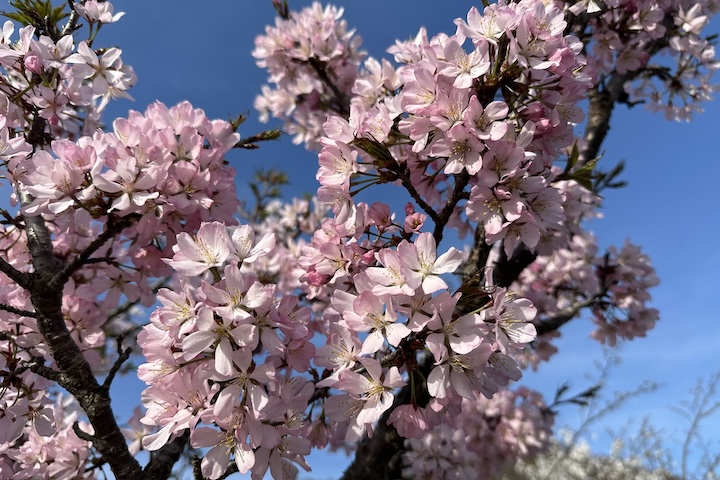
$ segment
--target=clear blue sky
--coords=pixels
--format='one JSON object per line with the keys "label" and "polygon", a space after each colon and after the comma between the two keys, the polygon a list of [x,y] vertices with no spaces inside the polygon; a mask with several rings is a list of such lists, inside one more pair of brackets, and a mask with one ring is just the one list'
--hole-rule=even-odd
{"label": "clear blue sky", "polygon": [[[660,310],[661,320],[647,338],[633,341],[622,348],[623,364],[612,376],[608,391],[630,389],[646,378],[665,385],[657,393],[629,403],[626,408],[606,420],[609,424],[622,425],[628,419],[650,414],[656,424],[665,428],[669,437],[676,437],[683,423],[667,408],[686,398],[696,379],[720,369],[717,353],[720,340],[716,303],[720,297],[720,251],[717,247],[720,230],[716,193],[720,172],[719,135],[720,102],[705,104],[706,112],[688,124],[671,123],[639,106],[632,109],[617,107],[605,149],[606,166],[625,158],[627,189],[609,192],[603,207],[604,218],[590,225],[602,246],[622,244],[627,237],[641,245],[651,257],[662,283],[652,291],[654,306]],[[251,53],[254,39],[275,16],[269,0],[200,2],[187,0],[156,0],[144,2],[116,1],[115,10],[127,12],[120,22],[103,28],[95,46],[120,46],[124,61],[135,68],[139,84],[130,92],[136,101],[119,101],[112,106],[106,120],[126,114],[128,109],[142,110],[156,99],[171,105],[187,99],[216,119],[247,113],[251,117],[240,132],[248,136],[268,127],[254,121],[253,100],[265,79],[265,73],[255,66]],[[419,0],[411,2],[367,0],[362,2],[345,2],[346,20],[364,38],[363,48],[379,59],[396,38],[409,38],[424,24],[431,35],[442,31],[454,33],[453,18],[465,16],[470,6],[480,2]],[[536,374],[528,374],[522,382],[551,396],[559,384],[568,381],[578,389],[588,385],[582,376],[593,371],[593,361],[600,357],[600,346],[586,337],[592,329],[590,321],[576,321],[563,331],[559,354]],[[277,167],[289,171],[292,184],[289,193],[296,196],[316,189],[314,156],[285,139],[257,150],[237,152],[230,160],[238,171],[238,192],[245,195],[244,181],[257,167]],[[311,457],[314,479],[339,477],[341,462]],[[560,414],[559,425],[577,422],[577,410],[568,407]],[[598,426],[596,448],[603,450],[608,446],[603,424]],[[123,395],[122,406],[135,404],[134,398]],[[298,8],[311,2],[290,0],[291,7]],[[720,22],[714,21],[707,31],[720,32]],[[133,385],[120,385],[124,392],[135,390]]]}

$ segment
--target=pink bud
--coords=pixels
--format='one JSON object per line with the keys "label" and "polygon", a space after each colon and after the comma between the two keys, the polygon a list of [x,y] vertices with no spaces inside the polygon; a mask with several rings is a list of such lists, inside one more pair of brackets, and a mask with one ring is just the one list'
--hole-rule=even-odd
{"label": "pink bud", "polygon": [[307,271],[309,272],[304,276],[307,283],[312,286],[320,286],[326,284],[332,277],[329,275],[322,274],[314,270],[311,271]]}
{"label": "pink bud", "polygon": [[414,207],[412,203],[408,202],[405,206],[404,208],[406,216],[412,215],[415,211]]}
{"label": "pink bud", "polygon": [[30,51],[25,54],[24,59],[24,65],[26,69],[36,74],[42,74],[44,67],[42,57],[38,53],[33,51]]}

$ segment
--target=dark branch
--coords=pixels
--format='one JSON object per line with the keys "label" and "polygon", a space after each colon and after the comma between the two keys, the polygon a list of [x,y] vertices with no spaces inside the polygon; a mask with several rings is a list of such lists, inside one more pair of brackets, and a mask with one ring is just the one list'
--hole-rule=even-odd
{"label": "dark branch", "polygon": [[90,442],[94,442],[98,439],[92,435],[86,432],[81,429],[78,422],[76,421],[73,425],[73,430],[77,436],[83,440]]}
{"label": "dark branch", "polygon": [[507,288],[518,279],[523,270],[535,261],[537,254],[528,250],[525,246],[521,244],[515,250],[509,259],[506,255],[503,248],[500,249],[500,257],[494,269],[494,278],[495,282],[498,286]]}
{"label": "dark branch", "polygon": [[89,263],[93,263],[95,259],[90,259],[91,255],[103,246],[107,242],[133,223],[138,216],[130,215],[121,218],[114,222],[110,217],[106,230],[100,235],[82,252],[69,264],[60,270],[50,281],[50,286],[57,288],[62,287],[67,281],[73,273],[83,266]]}
{"label": "dark branch", "polygon": [[[141,468],[138,462],[130,453],[125,439],[116,421],[108,390],[98,383],[88,362],[68,331],[62,310],[64,281],[59,284],[63,272],[69,272],[68,267],[61,259],[55,256],[49,231],[42,217],[24,216],[28,246],[35,271],[31,275],[29,284],[32,303],[36,312],[38,330],[44,338],[57,367],[57,380],[60,385],[73,395],[86,413],[95,433],[92,444],[108,462],[116,478],[121,479],[132,479],[141,478]],[[22,206],[30,204],[33,200],[31,196],[21,193]]]}
{"label": "dark branch", "polygon": [[103,383],[103,388],[109,390],[110,386],[116,375],[119,370],[124,362],[128,360],[132,352],[132,348],[123,349],[122,346],[123,341],[123,337],[121,336],[116,339],[117,345],[118,357],[109,371],[108,375]]}
{"label": "dark branch", "polygon": [[464,170],[459,174],[454,176],[455,184],[452,196],[447,201],[443,209],[438,216],[438,220],[435,224],[433,235],[438,246],[443,238],[443,231],[449,220],[456,206],[460,200],[468,198],[468,193],[464,191],[469,182],[470,178],[468,171]]}
{"label": "dark branch", "polygon": [[29,274],[22,272],[18,271],[16,268],[0,257],[0,272],[4,273],[7,276],[17,284],[23,288],[28,289],[30,284],[30,278]]}
{"label": "dark branch", "polygon": [[577,303],[558,312],[555,316],[537,320],[533,322],[536,328],[538,337],[540,336],[554,331],[577,316],[582,309],[592,306],[597,302],[600,296],[594,296],[586,300]]}
{"label": "dark branch", "polygon": [[401,165],[397,164],[390,166],[390,170],[401,182],[404,188],[405,188],[416,203],[433,221],[436,227],[442,223],[442,220],[439,214],[428,204],[424,200],[417,191]]}
{"label": "dark branch", "polygon": [[193,471],[193,479],[196,480],[205,480],[205,478],[202,473],[201,466],[201,461],[200,457],[195,456],[192,461]]}
{"label": "dark branch", "polygon": [[606,83],[604,88],[597,86],[592,89],[588,92],[589,105],[588,107],[587,124],[585,134],[585,145],[579,154],[578,165],[580,166],[598,157],[600,153],[601,146],[605,139],[610,129],[610,121],[614,105],[625,95],[624,88],[624,83],[629,79],[628,75],[613,74]]}
{"label": "dark branch", "polygon": [[21,316],[36,318],[35,312],[19,309],[15,307],[1,303],[0,304],[0,310],[2,310]]}
{"label": "dark branch", "polygon": [[153,453],[149,462],[143,471],[143,480],[166,480],[172,472],[172,468],[178,461],[189,442],[190,434],[186,431],[185,433]]}

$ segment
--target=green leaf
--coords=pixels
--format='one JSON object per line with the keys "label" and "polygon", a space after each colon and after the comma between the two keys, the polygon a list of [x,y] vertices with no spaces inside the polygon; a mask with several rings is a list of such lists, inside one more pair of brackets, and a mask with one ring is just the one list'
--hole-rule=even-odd
{"label": "green leaf", "polygon": [[395,164],[396,160],[385,145],[372,138],[361,137],[359,138],[355,138],[350,144],[356,146],[367,153],[374,159],[380,162],[377,166],[381,168],[385,167],[389,164]]}
{"label": "green leaf", "polygon": [[65,3],[61,3],[58,7],[53,7],[52,2],[48,0],[10,0],[9,4],[17,11],[13,12],[1,11],[0,14],[10,19],[19,23],[23,26],[32,26],[36,28],[38,36],[43,35],[48,35],[56,41],[60,39],[62,28],[58,25],[70,15],[65,10]]}

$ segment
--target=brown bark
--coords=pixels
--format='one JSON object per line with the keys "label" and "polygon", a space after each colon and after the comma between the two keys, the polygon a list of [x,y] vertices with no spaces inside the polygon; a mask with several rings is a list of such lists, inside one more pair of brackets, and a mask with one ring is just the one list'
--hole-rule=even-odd
{"label": "brown bark", "polygon": [[[91,368],[67,328],[62,311],[62,303],[64,282],[55,282],[56,273],[63,271],[66,264],[54,254],[50,235],[42,217],[24,216],[29,251],[31,253],[34,271],[30,276],[28,287],[37,318],[38,329],[43,336],[50,350],[57,372],[58,383],[76,398],[80,405],[86,413],[95,433],[91,436],[83,435],[83,437],[92,438],[93,445],[108,463],[117,479],[141,479],[141,469],[139,464],[129,452],[126,441],[115,419],[108,388],[99,384],[93,373]],[[33,200],[25,196],[22,204],[28,204]]]}
{"label": "brown bark", "polygon": [[[24,216],[24,222],[34,271],[28,274],[20,272],[5,262],[0,262],[0,270],[29,291],[37,320],[38,328],[49,348],[54,364],[51,369],[43,365],[34,365],[33,370],[57,380],[58,384],[74,396],[87,415],[88,419],[94,430],[93,434],[85,433],[75,424],[75,431],[80,437],[92,442],[94,447],[110,467],[116,478],[129,480],[146,479],[158,480],[168,478],[174,465],[187,444],[187,434],[155,453],[144,473],[138,461],[129,453],[127,442],[118,425],[112,408],[108,381],[101,385],[67,328],[62,311],[63,287],[74,271],[108,240],[132,223],[132,219],[123,219],[113,224],[109,223],[106,231],[71,263],[67,264],[54,254],[50,234],[42,217]],[[25,196],[22,200],[25,205],[31,202],[32,198]]]}

